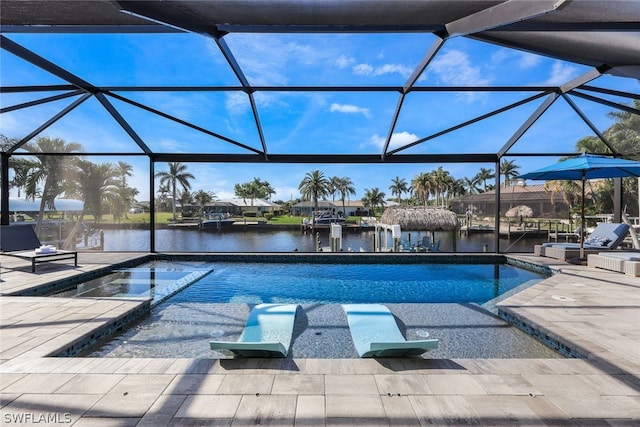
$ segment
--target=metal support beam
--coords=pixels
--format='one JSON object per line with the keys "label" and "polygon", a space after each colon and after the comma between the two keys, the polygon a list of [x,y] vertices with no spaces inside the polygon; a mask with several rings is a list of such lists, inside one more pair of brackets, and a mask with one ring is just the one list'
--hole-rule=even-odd
{"label": "metal support beam", "polygon": [[640,115],[640,110],[627,105],[617,103],[600,98],[591,95],[585,94],[575,90],[572,90],[569,94],[598,103],[605,105],[624,111],[628,112],[633,114]]}
{"label": "metal support beam", "polygon": [[229,65],[241,84],[245,89],[249,89],[250,85],[248,81],[236,59],[226,41],[219,37],[215,37],[214,39],[221,52]]}
{"label": "metal support beam", "polygon": [[35,106],[68,98],[69,97],[76,96],[86,92],[82,90],[78,90],[66,93],[52,96],[44,98],[7,107],[0,109],[0,114],[18,110]]}
{"label": "metal support beam", "polygon": [[495,198],[494,227],[494,248],[495,253],[500,253],[500,215],[501,183],[500,185],[501,169],[500,164],[501,158],[497,158],[495,165]]}
{"label": "metal support beam", "polygon": [[105,93],[108,95],[121,101],[162,117],[211,136],[258,154],[262,154],[262,152],[252,147],[246,145],[222,135],[201,127],[168,114],[125,97],[114,93]]}
{"label": "metal support beam", "polygon": [[433,59],[443,45],[444,39],[437,37],[421,60],[403,86],[403,93],[408,93],[419,78],[422,74],[426,68]]}
{"label": "metal support beam", "polygon": [[0,46],[5,50],[62,79],[85,91],[95,93],[99,90],[95,86],[57,65],[51,62],[4,36],[0,35]]}
{"label": "metal support beam", "polygon": [[97,99],[123,129],[146,154],[151,154],[151,150],[149,148],[144,142],[141,137],[137,134],[129,124],[121,115],[117,110],[101,92],[95,95]]}
{"label": "metal support beam", "polygon": [[150,250],[151,254],[156,252],[155,245],[155,231],[156,227],[155,216],[155,162],[153,158],[149,156],[149,185],[150,199],[149,203],[150,215]]}
{"label": "metal support beam", "polygon": [[553,103],[557,99],[559,95],[555,93],[547,95],[547,98],[532,114],[520,127],[501,149],[498,153],[498,157],[504,156],[507,152],[537,120]]}
{"label": "metal support beam", "polygon": [[380,156],[383,161],[387,155],[387,151],[390,144],[401,109],[406,95],[402,93],[399,98],[397,103],[391,123],[389,129],[382,151]]}
{"label": "metal support beam", "polygon": [[567,82],[559,87],[562,94],[566,93],[572,90],[601,76],[607,70],[611,67],[602,67],[602,70],[598,68],[595,68]]}
{"label": "metal support beam", "polygon": [[640,99],[640,93],[634,93],[604,88],[597,87],[588,85],[583,85],[579,89],[590,91],[607,94],[620,97],[624,97],[632,99]]}
{"label": "metal support beam", "polygon": [[589,119],[575,103],[565,94],[563,94],[562,97],[591,129],[598,137],[611,151],[613,153],[617,155],[620,154],[613,146],[604,135]]}
{"label": "metal support beam", "polygon": [[268,152],[262,126],[261,123],[257,107],[253,94],[249,93],[248,95],[251,106],[252,111],[257,128],[258,133],[261,143],[265,160],[268,160]]}
{"label": "metal support beam", "polygon": [[538,0],[534,1],[526,0],[509,0],[486,9],[464,17],[444,25],[449,38],[451,37],[463,36],[494,29],[519,22],[524,21],[547,14],[565,6],[571,0]]}
{"label": "metal support beam", "polygon": [[0,225],[9,225],[9,219],[10,215],[9,208],[9,159],[10,157],[8,153],[0,152]]}
{"label": "metal support beam", "polygon": [[416,67],[411,75],[405,83],[392,118],[385,143],[381,153],[381,159],[385,158],[399,117],[406,94],[409,92],[422,73],[435,56],[442,46],[444,42],[443,38],[438,37],[432,44],[430,48],[420,62]]}
{"label": "metal support beam", "polygon": [[441,136],[493,116],[509,110],[544,96],[547,93],[541,93],[506,106],[457,125],[451,127],[403,146],[389,152],[388,155],[392,155],[399,152],[420,144],[427,141]]}
{"label": "metal support beam", "polygon": [[613,200],[614,204],[613,209],[613,223],[621,223],[622,221],[623,194],[622,178],[614,178],[614,189]]}
{"label": "metal support beam", "polygon": [[[450,163],[490,163],[495,162],[497,157],[495,153],[475,154],[463,154],[459,153],[447,154],[401,155],[388,156],[384,159],[375,154],[269,154],[268,163],[329,164],[392,164],[427,163],[439,164]],[[200,153],[153,153],[154,161],[172,162],[221,163],[264,163],[268,161],[262,155],[248,154],[222,154]]]}
{"label": "metal support beam", "polygon": [[92,96],[90,93],[84,93],[86,94],[76,100],[68,106],[48,120],[36,129],[22,139],[8,150],[9,153],[12,153],[19,148],[29,141],[34,137],[39,134],[54,123],[63,117],[82,103]]}

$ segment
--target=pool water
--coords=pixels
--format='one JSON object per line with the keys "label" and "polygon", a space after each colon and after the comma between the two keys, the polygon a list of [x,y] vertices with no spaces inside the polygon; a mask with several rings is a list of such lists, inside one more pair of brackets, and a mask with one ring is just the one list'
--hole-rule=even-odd
{"label": "pool water", "polygon": [[[439,348],[424,354],[424,358],[554,358],[560,355],[495,315],[489,307],[503,295],[518,291],[543,279],[542,275],[508,265],[404,264],[400,265],[358,264],[246,263],[182,263],[179,267],[187,271],[208,271],[198,279],[155,307],[147,316],[103,346],[87,355],[94,357],[155,357],[224,358],[230,355],[209,349],[209,340],[237,341],[251,309],[257,303],[297,303],[301,305],[296,318],[289,358],[358,358],[341,304],[374,302],[387,305],[394,315],[403,335],[409,340],[436,338],[440,340]],[[163,271],[173,264],[157,261],[139,268]]]}
{"label": "pool water", "polygon": [[172,296],[171,303],[191,302],[202,303],[385,303],[484,303],[525,284],[530,285],[543,279],[543,275],[505,264],[326,264],[302,263],[219,263],[155,261],[133,268],[121,269],[110,274],[78,285],[55,295],[63,297],[107,297],[152,298],[154,305]]}
{"label": "pool water", "polygon": [[151,306],[155,306],[185,288],[209,274],[214,270],[210,267],[197,266],[191,263],[149,263],[138,267],[132,268],[119,269],[107,275],[82,283],[58,293],[52,296],[61,297],[118,297],[151,299]]}
{"label": "pool water", "polygon": [[[562,358],[560,354],[493,314],[474,304],[439,303],[435,304],[384,304],[391,310],[402,333],[408,341],[432,338],[440,340],[438,348],[423,354],[421,358],[438,359],[487,358]],[[229,353],[212,351],[209,346],[210,340],[235,341],[239,339],[253,304],[233,303],[173,303],[160,304],[150,315],[87,356],[93,357],[176,358],[215,359],[233,357]],[[287,358],[311,358],[315,359],[358,358],[350,333],[346,317],[340,304],[301,304],[296,316],[292,340]]]}
{"label": "pool water", "polygon": [[525,283],[532,284],[543,279],[543,275],[504,264],[465,265],[455,264],[340,264],[216,263],[213,271],[173,297],[171,303],[191,302],[216,303],[380,303],[485,303]]}

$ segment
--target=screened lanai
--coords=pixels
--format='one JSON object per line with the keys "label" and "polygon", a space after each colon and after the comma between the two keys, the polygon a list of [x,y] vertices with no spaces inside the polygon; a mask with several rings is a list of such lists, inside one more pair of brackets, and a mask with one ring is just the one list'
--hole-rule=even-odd
{"label": "screened lanai", "polygon": [[[390,189],[394,178],[410,184],[427,171],[446,171],[462,189],[439,190],[430,203],[470,208],[453,200],[469,193],[490,191],[499,208],[476,214],[491,218],[494,232],[488,243],[491,250],[500,253],[500,212],[509,208],[501,193],[511,185],[527,185],[514,177],[584,150],[637,160],[640,144],[637,127],[640,97],[640,1],[542,0],[481,1],[395,0],[308,1],[193,0],[143,1],[3,1],[0,10],[1,176],[0,221],[5,226],[13,220],[10,200],[29,196],[34,199],[81,198],[87,207],[99,202],[105,211],[125,208],[122,218],[145,201],[149,218],[134,225],[149,237],[132,251],[182,250],[158,236],[161,187],[163,174],[178,162],[190,176],[190,191],[203,190],[221,201],[237,196],[233,188],[258,178],[271,184],[273,201],[292,201],[300,197],[300,184],[308,173],[318,170],[328,177],[349,177],[354,187],[349,199],[360,199],[375,189],[401,200],[413,194]],[[121,169],[109,186],[128,190],[125,202],[114,198],[93,202],[86,193],[88,178],[106,163]],[[608,211],[617,222],[625,209],[639,217],[637,183],[619,180],[594,186],[612,185]],[[80,172],[61,171],[51,178],[60,185],[50,194],[46,188],[47,159],[81,159]],[[41,180],[20,181],[22,160],[36,162],[29,170],[43,172]],[[117,192],[106,186],[94,193]],[[75,173],[75,182],[63,175]]]}

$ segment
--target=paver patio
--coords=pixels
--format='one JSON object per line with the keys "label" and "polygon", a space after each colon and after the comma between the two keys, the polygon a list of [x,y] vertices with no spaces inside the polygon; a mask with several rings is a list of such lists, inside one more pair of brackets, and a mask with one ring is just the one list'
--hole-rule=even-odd
{"label": "paver patio", "polygon": [[148,426],[177,425],[297,425],[301,426],[378,425],[507,425],[640,426],[640,303],[640,279],[629,276],[527,255],[514,256],[527,262],[547,263],[559,273],[499,303],[500,309],[518,316],[549,336],[584,354],[586,358],[546,359],[399,359],[381,360],[349,359],[177,359],[69,358],[49,356],[102,325],[136,310],[143,302],[136,300],[76,299],[10,296],[6,294],[135,258],[141,254],[80,254],[78,267],[50,264],[31,274],[29,265],[0,256],[0,415],[3,425]]}

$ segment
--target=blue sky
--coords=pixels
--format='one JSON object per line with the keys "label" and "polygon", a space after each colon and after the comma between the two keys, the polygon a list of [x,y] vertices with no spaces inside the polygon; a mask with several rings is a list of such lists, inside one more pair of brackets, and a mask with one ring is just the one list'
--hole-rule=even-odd
{"label": "blue sky", "polygon": [[[432,34],[230,34],[224,37],[252,86],[403,85],[434,41]],[[193,34],[150,34],[43,35],[13,34],[8,37],[97,86],[184,85],[238,86],[238,81],[212,39]],[[256,92],[254,96],[270,154],[321,153],[380,154],[400,94],[393,92],[282,92]],[[588,71],[587,67],[463,38],[448,40],[415,86],[560,85]],[[367,188],[377,187],[391,197],[389,186],[396,175],[410,182],[415,175],[438,168],[439,164],[368,165],[278,164],[192,164],[187,167],[196,177],[191,190],[205,189],[222,198],[233,197],[233,185],[258,177],[271,183],[278,193],[273,198],[284,200],[298,197],[298,185],[308,171],[320,169],[328,176],[351,177],[359,199]],[[123,96],[163,111],[251,147],[261,148],[247,95],[241,92],[224,91],[216,92],[118,92]],[[446,93],[411,92],[406,98],[390,146],[396,148],[534,94],[526,91],[508,93],[470,92]],[[117,100],[109,98],[153,151],[168,153],[250,153],[244,149],[171,122]],[[496,153],[543,100],[539,100],[403,151],[407,153]],[[93,97],[41,134],[83,144],[87,152],[107,153],[137,150],[134,143]],[[593,133],[566,103],[559,98],[513,147],[513,152],[571,152],[577,140]],[[73,101],[67,99],[1,115],[0,132],[8,137],[23,137]],[[0,54],[0,78],[3,86],[64,83],[3,50]],[[139,200],[150,200],[147,191],[149,161],[142,157],[92,156],[94,162],[125,160],[134,166],[133,184],[140,188]],[[577,98],[572,98],[601,131],[612,123],[607,114],[612,108]],[[637,93],[640,88],[638,80],[604,76],[591,83],[596,86]],[[482,167],[494,169],[494,164],[444,164],[455,178],[472,177]],[[514,158],[523,173],[555,161],[548,157]],[[2,107],[54,94],[2,94]],[[631,102],[620,98],[597,95],[616,102]],[[165,164],[156,164],[156,171],[167,169]]]}

